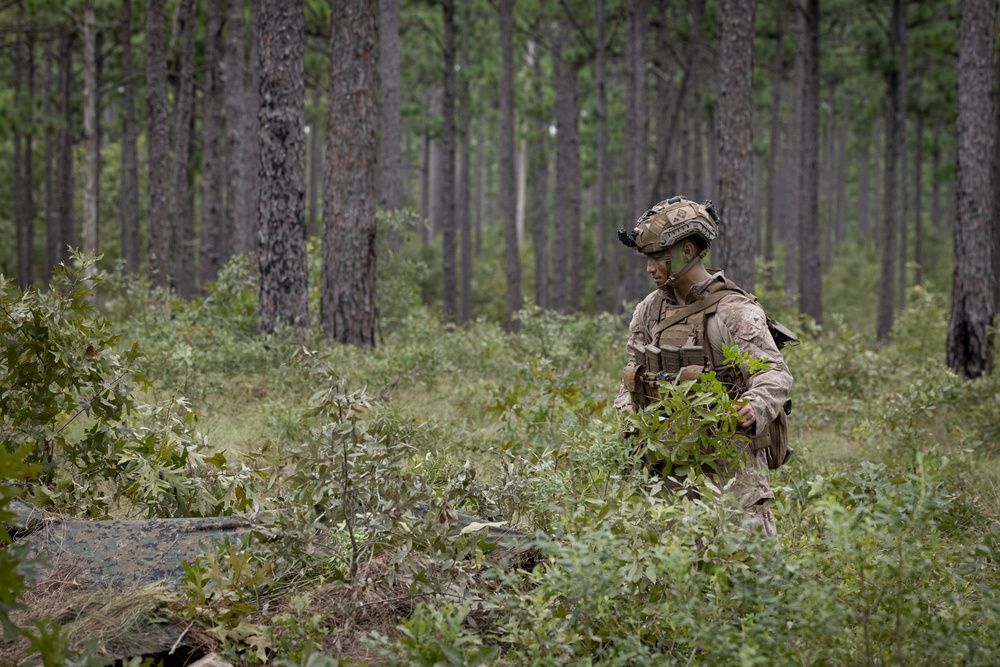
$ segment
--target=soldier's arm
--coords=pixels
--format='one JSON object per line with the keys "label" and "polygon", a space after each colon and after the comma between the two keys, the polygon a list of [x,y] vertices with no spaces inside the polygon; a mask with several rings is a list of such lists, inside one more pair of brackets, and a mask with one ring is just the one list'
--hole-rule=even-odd
{"label": "soldier's arm", "polygon": [[782,409],[788,397],[792,382],[792,376],[768,329],[765,314],[758,304],[741,295],[733,295],[722,300],[718,306],[717,313],[729,330],[740,353],[748,355],[755,359],[768,361],[770,367],[749,377],[749,388],[743,395],[754,410],[755,422],[751,433],[756,434],[758,429],[770,423]]}
{"label": "soldier's arm", "polygon": [[[637,304],[630,322],[629,328],[630,334],[625,348],[630,359],[635,357],[636,346],[640,344],[644,345],[650,342],[648,338],[644,324],[649,298],[646,299]],[[618,410],[634,413],[635,407],[631,397],[623,382],[619,385],[619,391],[613,406]]]}

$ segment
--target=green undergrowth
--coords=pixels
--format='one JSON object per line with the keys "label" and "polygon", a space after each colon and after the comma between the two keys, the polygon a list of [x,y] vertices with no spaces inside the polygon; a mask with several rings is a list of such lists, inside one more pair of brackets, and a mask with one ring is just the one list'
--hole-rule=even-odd
{"label": "green undergrowth", "polygon": [[[256,284],[242,262],[231,263],[203,297],[186,302],[116,274],[101,277],[98,310],[91,309],[72,270],[46,292],[22,293],[3,283],[3,431],[8,483],[0,498],[19,493],[58,512],[96,517],[260,513],[263,522],[249,543],[223,546],[189,566],[182,596],[156,603],[159,615],[193,625],[233,662],[315,666],[354,663],[434,665],[859,664],[991,664],[1000,648],[1000,578],[995,567],[1000,536],[1000,379],[960,380],[942,364],[948,303],[935,292],[914,288],[887,345],[880,348],[834,315],[816,339],[808,335],[785,355],[795,377],[790,425],[794,459],[771,476],[779,540],[748,536],[743,517],[704,479],[701,495],[679,500],[662,493],[637,462],[637,442],[662,443],[655,423],[628,442],[612,406],[624,357],[625,316],[560,315],[525,309],[518,334],[484,318],[461,327],[442,324],[420,297],[421,258],[400,256],[383,268],[380,341],[375,351],[325,342],[316,321],[295,345],[287,331],[263,338],[256,333]],[[703,452],[724,452],[734,412],[717,383],[709,377],[663,399],[676,418],[713,425],[713,432],[691,432],[661,453],[677,470],[714,464]],[[6,619],[32,574],[26,555],[7,549],[1,576],[12,592],[0,602],[0,619]],[[83,650],[43,622],[28,629],[40,655],[67,656]],[[490,524],[519,530],[521,549],[508,550],[485,538]],[[456,513],[474,516],[480,522],[461,528]]]}

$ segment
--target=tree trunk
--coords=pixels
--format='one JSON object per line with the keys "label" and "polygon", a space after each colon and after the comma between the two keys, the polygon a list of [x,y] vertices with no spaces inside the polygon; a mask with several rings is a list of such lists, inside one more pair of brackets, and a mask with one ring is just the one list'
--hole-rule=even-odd
{"label": "tree trunk", "polygon": [[569,263],[568,248],[568,210],[571,197],[568,172],[571,159],[569,154],[572,149],[567,143],[571,132],[567,126],[566,110],[568,94],[566,90],[566,82],[569,67],[564,58],[563,48],[570,30],[563,22],[556,26],[553,37],[552,54],[555,95],[556,137],[555,210],[561,213],[553,216],[549,303],[551,308],[558,311],[566,311],[568,303],[567,284]]}
{"label": "tree trunk", "polygon": [[952,307],[947,344],[947,365],[965,378],[975,378],[992,371],[994,355],[991,328],[995,314],[994,297],[994,273],[992,265],[993,232],[992,209],[991,164],[994,145],[994,121],[991,94],[996,4],[988,0],[961,0],[960,5],[960,33],[958,67],[958,95],[956,205]]}
{"label": "tree trunk", "polygon": [[58,196],[59,246],[57,262],[69,260],[69,247],[76,247],[76,237],[74,221],[73,152],[73,144],[74,128],[71,103],[72,79],[72,54],[71,35],[67,33],[61,38],[59,104],[62,121],[59,138],[58,177]]}
{"label": "tree trunk", "polygon": [[371,348],[375,347],[376,309],[376,242],[377,114],[376,101],[378,90],[378,0],[344,0],[332,4],[330,50],[330,88],[323,209],[323,279],[321,299],[321,318],[324,335],[333,340]]}
{"label": "tree trunk", "polygon": [[798,272],[803,220],[803,191],[802,150],[805,81],[806,23],[804,0],[793,0],[795,20],[795,38],[796,48],[793,87],[795,94],[793,114],[789,129],[790,136],[788,158],[785,162],[788,187],[787,196],[788,223],[785,243],[784,292],[789,298],[799,290]]}
{"label": "tree trunk", "polygon": [[867,244],[871,232],[870,227],[870,192],[871,164],[871,148],[869,140],[865,140],[858,146],[858,179],[857,212],[858,229],[860,241]]}
{"label": "tree trunk", "polygon": [[[648,155],[647,147],[646,80],[647,65],[645,44],[649,10],[645,0],[629,0],[627,4],[627,16],[624,72],[626,77],[626,125],[625,132],[626,194],[628,204],[625,213],[624,227],[631,230],[634,226],[634,221],[644,213],[654,201],[650,201],[646,170]],[[642,298],[648,291],[648,279],[644,269],[644,262],[633,253],[626,265],[626,299],[631,300]],[[699,40],[693,39],[691,48]],[[685,166],[692,163],[685,161]]]}
{"label": "tree trunk", "polygon": [[774,228],[780,224],[781,215],[777,206],[778,194],[781,182],[778,172],[778,158],[781,153],[781,129],[780,114],[782,102],[782,78],[784,66],[783,24],[779,21],[776,27],[774,50],[771,66],[771,81],[772,91],[768,162],[767,172],[768,176],[767,193],[767,221],[764,234],[765,288],[770,291],[774,286]]}
{"label": "tree trunk", "polygon": [[722,0],[720,7],[720,34],[719,59],[725,66],[720,68],[720,86],[718,132],[718,144],[721,152],[719,163],[719,187],[720,215],[725,222],[724,232],[717,241],[718,262],[725,270],[729,278],[751,293],[754,289],[755,236],[751,214],[752,198],[752,55],[755,0]]}
{"label": "tree trunk", "polygon": [[[96,256],[98,250],[98,223],[99,151],[96,127],[97,119],[97,97],[95,0],[86,0],[84,10],[83,50],[84,54],[83,129],[83,135],[85,158],[83,208],[82,249],[86,255]],[[93,282],[89,280],[95,272],[92,264],[84,273],[84,278],[88,284],[88,289],[93,290]]]}
{"label": "tree trunk", "polygon": [[480,121],[480,126],[477,131],[476,150],[476,211],[474,223],[474,254],[478,257],[481,251],[481,233],[484,222],[486,195],[486,183],[485,138]]}
{"label": "tree trunk", "polygon": [[[597,312],[610,312],[616,295],[614,275],[614,252],[617,248],[612,249],[611,240],[615,238],[613,229],[608,227],[607,182],[608,124],[606,62],[606,21],[604,0],[597,0],[596,18],[597,28],[597,38],[595,60],[597,126],[596,131],[596,216],[598,267],[595,304]],[[536,93],[536,99],[541,97],[540,88]],[[538,124],[544,128],[540,120]]]}
{"label": "tree trunk", "polygon": [[317,236],[321,233],[318,222],[319,218],[319,197],[322,168],[322,154],[321,131],[322,121],[321,117],[322,95],[318,86],[313,90],[312,119],[310,123],[309,146],[309,157],[307,227],[307,233],[312,236]]}
{"label": "tree trunk", "polygon": [[908,182],[907,137],[906,127],[908,94],[908,44],[906,28],[906,4],[904,1],[900,10],[901,15],[900,22],[898,49],[899,75],[899,138],[900,142],[899,155],[899,167],[900,171],[899,184],[900,217],[899,226],[900,235],[899,248],[898,287],[897,301],[899,310],[904,310],[906,302],[909,212],[909,199],[907,195]]}
{"label": "tree trunk", "polygon": [[205,76],[202,131],[201,194],[200,273],[202,287],[215,280],[226,257],[224,189],[225,185],[225,162],[223,150],[223,142],[225,130],[222,57],[223,53],[223,40],[224,0],[208,0],[207,5],[205,52]]}
{"label": "tree trunk", "polygon": [[802,130],[802,207],[799,266],[800,311],[812,317],[818,324],[822,324],[822,286],[818,252],[818,168],[819,102],[820,83],[819,74],[819,0],[806,0],[804,52],[803,70],[804,74]]}
{"label": "tree trunk", "polygon": [[515,0],[500,0],[500,17],[502,65],[500,96],[500,136],[499,141],[500,201],[504,226],[505,246],[505,264],[507,280],[507,316],[509,330],[516,331],[521,327],[515,315],[522,307],[519,254],[516,229],[516,203],[514,151],[514,73],[513,34],[514,27],[513,14]]}
{"label": "tree trunk", "polygon": [[175,276],[171,276],[171,243],[175,235],[171,199],[169,133],[167,98],[165,13],[164,0],[147,0],[146,11],[146,85],[148,110],[149,192],[149,255],[148,262],[150,279],[154,286],[171,287]]}
{"label": "tree trunk", "polygon": [[[894,285],[896,277],[897,207],[897,172],[902,134],[900,71],[897,66],[891,66],[886,73],[887,88],[885,121],[886,125],[885,152],[885,181],[882,237],[882,270],[876,334],[879,341],[885,341],[890,333],[894,319]],[[897,53],[900,47],[903,27],[903,0],[894,0],[890,36],[890,52]]]}
{"label": "tree trunk", "polygon": [[36,214],[36,206],[34,194],[34,173],[33,160],[35,123],[36,119],[35,108],[35,34],[32,30],[26,37],[26,69],[28,106],[27,113],[27,130],[24,136],[24,183],[25,187],[23,204],[26,223],[23,236],[24,249],[23,260],[23,277],[27,280],[23,285],[32,286],[35,280],[34,229]]}
{"label": "tree trunk", "polygon": [[922,217],[923,213],[923,170],[922,166],[923,156],[923,126],[924,118],[923,114],[917,113],[915,132],[914,179],[914,259],[915,264],[914,285],[922,285],[923,245]]}
{"label": "tree trunk", "polygon": [[401,184],[402,145],[401,124],[401,93],[399,21],[400,5],[399,0],[380,0],[379,6],[380,18],[380,49],[379,58],[380,80],[379,135],[379,206],[387,210],[402,208],[403,203]]}
{"label": "tree trunk", "polygon": [[137,163],[137,133],[135,113],[135,83],[133,79],[132,54],[131,0],[123,0],[120,30],[120,37],[122,45],[122,124],[120,199],[119,205],[121,236],[121,253],[125,271],[134,275],[139,273],[140,263],[138,170]]}
{"label": "tree trunk", "polygon": [[256,201],[249,201],[251,195],[250,172],[258,166],[249,161],[248,143],[257,141],[257,136],[246,136],[245,131],[247,124],[244,116],[252,111],[245,108],[247,96],[246,67],[244,43],[245,24],[244,11],[244,0],[229,0],[226,22],[225,53],[223,64],[223,82],[225,94],[226,136],[226,235],[229,247],[225,257],[235,254],[250,254],[254,251],[253,229],[256,216]]}
{"label": "tree trunk", "polygon": [[182,51],[180,57],[178,95],[175,102],[173,139],[174,153],[171,165],[171,177],[173,212],[174,236],[171,242],[173,283],[179,295],[184,298],[190,298],[194,293],[194,228],[191,209],[188,204],[191,197],[191,184],[189,173],[191,134],[194,100],[194,73],[196,17],[194,0],[182,0],[179,30],[182,42]]}
{"label": "tree trunk", "polygon": [[845,111],[839,124],[837,143],[837,164],[835,190],[835,253],[839,253],[842,246],[846,239],[846,200],[847,166],[849,142],[849,134],[848,129],[850,121],[845,105]]}
{"label": "tree trunk", "polygon": [[458,314],[458,279],[456,261],[456,229],[454,187],[455,181],[455,70],[456,58],[455,35],[455,0],[441,0],[444,17],[444,66],[442,107],[443,125],[440,141],[442,160],[440,198],[440,210],[442,241],[443,312],[445,321],[456,322]]}
{"label": "tree trunk", "polygon": [[[44,140],[44,181],[46,216],[46,271],[50,271],[60,260],[61,245],[60,240],[61,234],[57,201],[59,188],[57,156],[59,135],[54,131],[55,122],[46,122]],[[60,84],[54,69],[54,58],[52,41],[45,45],[44,87],[49,100],[54,100],[59,96]],[[58,115],[58,108],[50,101],[45,107],[47,113],[52,119]]]}
{"label": "tree trunk", "polygon": [[471,39],[472,21],[470,14],[466,6],[462,23],[463,28],[461,52],[461,68],[462,76],[459,83],[460,112],[458,122],[460,169],[458,176],[456,212],[460,236],[460,273],[458,321],[463,325],[472,320],[471,292],[472,282],[472,245],[470,211],[471,207],[471,144],[470,127],[471,117],[469,81],[469,43]]}
{"label": "tree trunk", "polygon": [[[25,209],[26,191],[30,187],[25,182],[30,174],[25,173],[22,153],[24,149],[23,144],[21,113],[22,109],[21,76],[23,66],[23,56],[22,35],[15,35],[12,63],[13,73],[13,94],[14,120],[12,124],[13,154],[13,176],[12,180],[13,192],[13,213],[15,229],[15,241],[18,284],[25,290],[30,284],[30,274],[28,266],[30,252],[27,242],[27,230],[29,223]],[[23,7],[18,12],[18,22],[24,22]]]}
{"label": "tree trunk", "polygon": [[302,0],[259,0],[260,31],[251,37],[259,41],[261,178],[258,206],[258,263],[260,274],[260,330],[271,334],[279,324],[290,325],[298,338],[308,324],[307,273],[305,207],[305,171],[304,6]]}

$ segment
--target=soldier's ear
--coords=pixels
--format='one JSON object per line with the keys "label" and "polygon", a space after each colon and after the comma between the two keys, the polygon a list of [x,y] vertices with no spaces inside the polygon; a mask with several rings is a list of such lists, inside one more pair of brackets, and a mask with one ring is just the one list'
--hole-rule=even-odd
{"label": "soldier's ear", "polygon": [[691,241],[686,241],[683,246],[683,250],[684,258],[689,261],[693,258],[696,253],[696,249],[694,243]]}

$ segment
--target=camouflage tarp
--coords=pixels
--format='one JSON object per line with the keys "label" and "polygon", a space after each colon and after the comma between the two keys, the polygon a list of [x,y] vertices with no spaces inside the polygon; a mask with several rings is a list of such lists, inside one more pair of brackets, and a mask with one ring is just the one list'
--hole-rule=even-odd
{"label": "camouflage tarp", "polygon": [[43,555],[46,566],[41,574],[41,581],[50,573],[57,572],[70,577],[81,587],[128,589],[160,582],[171,589],[178,589],[183,572],[182,562],[192,563],[212,545],[227,540],[237,544],[252,528],[251,520],[243,516],[136,520],[89,520],[67,519],[47,514],[16,498],[9,507],[17,514],[10,531],[17,542],[30,544],[32,555]]}

